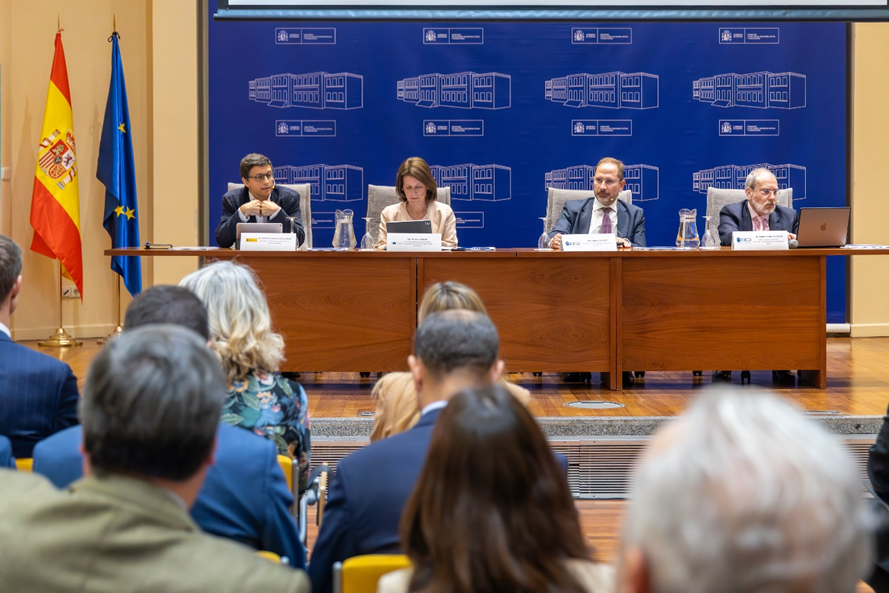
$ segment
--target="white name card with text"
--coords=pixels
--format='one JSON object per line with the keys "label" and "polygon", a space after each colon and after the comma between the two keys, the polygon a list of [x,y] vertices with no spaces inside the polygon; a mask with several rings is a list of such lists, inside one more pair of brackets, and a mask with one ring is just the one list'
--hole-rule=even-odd
{"label": "white name card with text", "polygon": [[387,251],[441,251],[441,234],[419,233],[387,233]]}
{"label": "white name card with text", "polygon": [[789,250],[788,231],[734,231],[732,234],[732,250]]}
{"label": "white name card with text", "polygon": [[240,239],[240,250],[245,251],[296,251],[296,235],[291,233],[242,233]]}
{"label": "white name card with text", "polygon": [[572,251],[617,251],[617,247],[615,235],[610,234],[578,234],[562,235],[562,250],[567,252]]}

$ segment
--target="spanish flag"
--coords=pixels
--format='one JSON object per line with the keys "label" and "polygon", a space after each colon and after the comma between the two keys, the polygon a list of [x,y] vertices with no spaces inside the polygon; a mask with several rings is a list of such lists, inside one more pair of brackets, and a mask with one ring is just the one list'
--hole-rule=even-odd
{"label": "spanish flag", "polygon": [[38,152],[30,216],[31,225],[35,231],[30,250],[61,261],[63,274],[74,282],[83,298],[83,278],[82,251],[79,218],[79,200],[77,170],[76,147],[73,130],[73,118],[65,57],[59,30],[55,39],[55,50]]}

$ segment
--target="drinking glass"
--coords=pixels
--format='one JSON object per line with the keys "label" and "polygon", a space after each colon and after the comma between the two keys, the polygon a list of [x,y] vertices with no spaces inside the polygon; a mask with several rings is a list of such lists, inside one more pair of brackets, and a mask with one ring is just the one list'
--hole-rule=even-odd
{"label": "drinking glass", "polygon": [[551,251],[550,243],[550,239],[546,231],[546,225],[547,217],[538,217],[543,223],[543,231],[538,240],[537,251]]}
{"label": "drinking glass", "polygon": [[374,242],[369,230],[372,218],[373,217],[361,217],[366,223],[366,231],[361,240],[360,250],[365,251],[374,250]]}

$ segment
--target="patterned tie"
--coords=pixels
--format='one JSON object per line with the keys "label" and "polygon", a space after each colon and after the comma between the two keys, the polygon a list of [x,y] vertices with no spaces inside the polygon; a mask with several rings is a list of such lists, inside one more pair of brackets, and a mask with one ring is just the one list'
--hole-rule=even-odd
{"label": "patterned tie", "polygon": [[600,232],[603,234],[612,234],[612,224],[610,214],[612,210],[610,207],[602,208],[603,218]]}

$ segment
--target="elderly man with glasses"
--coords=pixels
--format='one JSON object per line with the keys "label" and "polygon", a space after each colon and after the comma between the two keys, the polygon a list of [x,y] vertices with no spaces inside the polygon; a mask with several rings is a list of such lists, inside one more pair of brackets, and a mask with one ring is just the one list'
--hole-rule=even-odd
{"label": "elderly man with glasses", "polygon": [[[244,187],[227,192],[223,197],[223,213],[216,231],[216,240],[220,247],[229,247],[235,242],[238,223],[259,222],[278,222],[287,223],[284,227],[285,231],[294,232],[300,245],[305,239],[305,234],[302,224],[299,193],[288,188],[276,186],[271,161],[264,155],[252,153],[241,159],[240,172]],[[294,228],[289,227],[291,220]]]}
{"label": "elderly man with glasses", "polygon": [[757,168],[750,172],[745,181],[745,191],[747,199],[737,203],[724,206],[720,212],[720,220],[718,229],[722,245],[731,245],[732,231],[788,231],[791,239],[795,239],[799,224],[798,213],[793,209],[777,205],[778,182],[773,173],[765,168]]}

